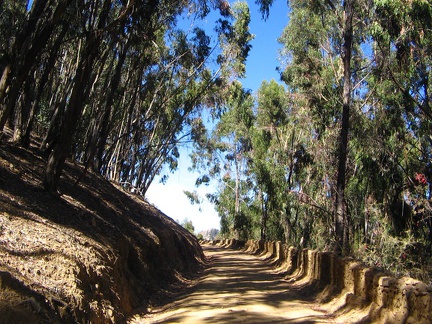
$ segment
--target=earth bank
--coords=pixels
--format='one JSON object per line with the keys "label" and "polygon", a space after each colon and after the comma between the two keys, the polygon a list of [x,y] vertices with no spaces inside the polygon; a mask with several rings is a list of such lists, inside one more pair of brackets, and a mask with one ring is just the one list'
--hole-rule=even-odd
{"label": "earth bank", "polygon": [[122,322],[137,308],[144,311],[156,292],[171,289],[188,281],[204,264],[204,255],[195,237],[185,230],[175,222],[139,197],[125,192],[89,170],[79,184],[75,184],[85,170],[82,166],[68,162],[62,177],[59,197],[53,196],[44,191],[41,185],[45,158],[36,148],[26,149],[0,143],[0,315],[0,323],[86,322],[99,323]]}

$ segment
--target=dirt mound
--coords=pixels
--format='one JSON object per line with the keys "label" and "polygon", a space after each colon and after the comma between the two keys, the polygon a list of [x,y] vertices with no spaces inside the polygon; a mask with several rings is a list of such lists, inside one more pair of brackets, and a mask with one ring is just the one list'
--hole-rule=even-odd
{"label": "dirt mound", "polygon": [[205,256],[195,238],[171,219],[138,197],[126,193],[99,176],[89,172],[77,187],[73,185],[83,172],[83,167],[67,162],[59,190],[62,194],[56,198],[43,190],[41,182],[45,160],[36,149],[28,150],[0,143],[0,323],[73,322],[87,322],[98,323],[121,322],[138,307],[143,311],[156,292],[182,280],[186,279],[202,265]]}

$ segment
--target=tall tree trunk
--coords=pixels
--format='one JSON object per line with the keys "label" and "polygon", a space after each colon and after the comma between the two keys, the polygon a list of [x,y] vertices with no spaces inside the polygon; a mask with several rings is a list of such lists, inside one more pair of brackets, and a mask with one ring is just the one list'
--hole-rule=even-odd
{"label": "tall tree trunk", "polygon": [[89,82],[93,67],[93,63],[97,55],[97,39],[89,35],[85,43],[85,49],[77,66],[73,89],[67,107],[63,122],[57,136],[56,141],[48,159],[44,179],[44,188],[50,192],[56,192],[64,163],[68,154],[69,150],[78,121],[82,113],[89,90]]}
{"label": "tall tree trunk", "polygon": [[348,0],[344,2],[343,25],[343,34],[342,55],[344,76],[343,85],[343,105],[341,125],[338,147],[338,168],[336,189],[335,210],[335,229],[337,249],[346,254],[349,250],[349,217],[347,212],[347,208],[345,196],[346,178],[346,168],[348,147],[349,123],[351,100],[351,58],[352,52],[353,30],[352,22],[353,20],[353,0]]}
{"label": "tall tree trunk", "polygon": [[32,102],[34,99],[34,92],[32,87],[35,81],[34,75],[29,76],[27,81],[24,85],[24,93],[21,97],[20,104],[20,109],[16,109],[14,124],[13,142],[16,144],[22,144],[26,126],[31,114],[31,110]]}
{"label": "tall tree trunk", "polygon": [[267,202],[266,202],[262,191],[260,190],[261,207],[262,207],[261,213],[262,213],[261,219],[260,238],[261,240],[265,241],[267,237],[267,221],[268,217]]}
{"label": "tall tree trunk", "polygon": [[112,77],[108,95],[106,101],[104,112],[101,121],[100,129],[97,144],[95,148],[96,152],[95,161],[94,165],[98,171],[101,171],[102,165],[102,160],[103,154],[109,133],[109,125],[111,114],[112,107],[114,103],[115,96],[121,79],[121,73],[126,56],[128,48],[129,48],[130,40],[128,38],[127,42],[121,52],[117,63],[113,77]]}
{"label": "tall tree trunk", "polygon": [[288,243],[286,244],[292,243],[292,234],[293,230],[292,225],[290,219],[290,209],[288,205],[282,213],[281,211],[281,224],[283,228],[284,232],[284,236],[285,238],[284,243]]}
{"label": "tall tree trunk", "polygon": [[42,14],[45,6],[46,0],[34,1],[28,22],[22,33],[19,34],[12,53],[14,60],[3,70],[0,86],[0,131],[2,131],[6,122],[11,115],[18,99],[24,83],[32,71],[34,66],[56,27],[60,23],[64,13],[72,0],[61,1],[56,8],[53,8],[51,16],[44,22],[39,21],[44,15]]}
{"label": "tall tree trunk", "polygon": [[54,68],[58,53],[59,50],[67,31],[67,29],[64,25],[52,48],[50,52],[49,58],[46,63],[44,68],[43,73],[39,81],[36,92],[35,97],[31,105],[29,117],[25,126],[22,141],[22,145],[27,148],[30,144],[30,135],[32,131],[34,123],[34,119],[40,109],[40,102],[51,72]]}
{"label": "tall tree trunk", "polygon": [[239,162],[237,156],[238,154],[237,149],[237,143],[235,143],[234,146],[234,155],[235,171],[236,175],[235,184],[235,208],[234,215],[235,219],[234,224],[235,224],[234,229],[235,236],[236,239],[240,239],[240,233],[239,229],[237,225],[239,223],[240,213],[240,173]]}

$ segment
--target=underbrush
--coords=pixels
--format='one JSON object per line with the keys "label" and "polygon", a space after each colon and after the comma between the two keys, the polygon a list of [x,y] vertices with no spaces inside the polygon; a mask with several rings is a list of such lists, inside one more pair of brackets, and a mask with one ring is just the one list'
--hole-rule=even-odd
{"label": "underbrush", "polygon": [[429,285],[432,285],[432,265],[431,252],[427,247],[427,243],[415,239],[412,234],[408,232],[403,236],[399,237],[392,235],[389,231],[385,229],[377,237],[373,243],[360,245],[354,250],[355,256],[367,264],[373,266],[387,270],[396,276],[401,277],[411,277],[419,280]]}

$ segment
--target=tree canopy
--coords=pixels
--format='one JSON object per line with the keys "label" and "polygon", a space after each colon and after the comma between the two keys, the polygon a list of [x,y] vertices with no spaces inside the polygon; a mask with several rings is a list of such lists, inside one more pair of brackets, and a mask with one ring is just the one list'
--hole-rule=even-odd
{"label": "tree canopy", "polygon": [[[246,2],[208,1],[197,0],[183,1],[46,0],[18,1],[4,0],[0,4],[0,130],[12,132],[12,142],[28,148],[32,136],[39,137],[46,166],[43,184],[46,190],[56,193],[66,159],[71,159],[123,186],[136,188],[143,196],[165,164],[171,171],[177,168],[180,144],[193,142],[192,165],[202,173],[195,183],[200,186],[216,180],[217,190],[206,198],[214,203],[221,220],[221,235],[243,239],[280,240],[297,246],[333,250],[346,255],[352,254],[371,263],[392,267],[396,271],[429,280],[432,245],[432,217],[431,194],[432,164],[431,109],[432,5],[426,0],[319,0],[311,1],[289,0],[289,22],[280,33],[281,54],[280,80],[263,81],[256,94],[244,89],[240,80],[247,75],[246,63],[253,37],[249,30],[251,16]],[[263,20],[270,14],[273,1],[257,0]],[[216,16],[213,31],[199,27],[201,21]],[[207,130],[203,110],[208,111],[213,127]],[[194,192],[185,192],[193,203],[203,200]]]}
{"label": "tree canopy", "polygon": [[[246,102],[242,95],[230,96],[218,125],[202,144],[193,158],[202,162],[194,164],[208,170],[207,177],[218,179],[219,189],[209,197],[215,204],[221,218],[221,235],[243,239],[279,240],[298,246],[326,249],[357,256],[371,263],[392,268],[400,273],[420,276],[426,281],[430,279],[430,253],[432,246],[430,101],[432,5],[425,1],[314,1],[310,2],[291,0],[289,22],[281,34],[283,64],[279,68],[282,83],[264,81],[256,95]],[[239,93],[240,84],[234,84],[232,92]]]}
{"label": "tree canopy", "polygon": [[[177,166],[179,142],[193,139],[201,126],[200,111],[205,108],[217,109],[226,88],[234,76],[244,74],[244,63],[250,48],[249,42],[252,37],[248,31],[249,15],[246,3],[237,3],[231,8],[227,2],[185,1],[180,4],[176,1],[115,1],[109,0],[79,1],[61,0],[55,1],[35,0],[29,3],[25,1],[3,1],[1,5],[0,92],[0,131],[7,126],[13,130],[13,141],[18,145],[28,146],[31,133],[36,133],[43,139],[41,147],[47,157],[44,186],[49,191],[56,192],[65,159],[71,158],[100,173],[110,180],[135,187],[144,194],[164,163],[174,170]],[[204,19],[211,12],[219,12],[214,34],[208,35],[196,22]]]}

